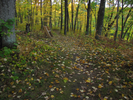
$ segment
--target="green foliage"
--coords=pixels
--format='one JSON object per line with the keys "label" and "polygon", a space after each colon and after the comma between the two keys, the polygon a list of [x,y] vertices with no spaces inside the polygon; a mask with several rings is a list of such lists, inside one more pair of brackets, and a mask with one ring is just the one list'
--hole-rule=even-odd
{"label": "green foliage", "polygon": [[0,53],[0,57],[6,57],[10,55],[12,51],[10,48],[6,47],[4,47],[2,52],[1,50]]}
{"label": "green foliage", "polygon": [[[13,25],[15,21],[14,17],[13,19],[9,19],[6,21],[5,21],[1,19],[0,20],[0,33],[2,36],[5,35],[11,35],[9,33],[10,31],[13,27]],[[3,28],[4,29],[8,30],[8,33],[3,32]]]}

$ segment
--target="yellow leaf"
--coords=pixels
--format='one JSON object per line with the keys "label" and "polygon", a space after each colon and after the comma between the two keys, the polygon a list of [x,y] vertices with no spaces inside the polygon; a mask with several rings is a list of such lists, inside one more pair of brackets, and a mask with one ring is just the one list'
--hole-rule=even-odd
{"label": "yellow leaf", "polygon": [[30,79],[33,80],[33,78]]}
{"label": "yellow leaf", "polygon": [[51,95],[51,98],[54,98],[54,95]]}
{"label": "yellow leaf", "polygon": [[109,85],[113,84],[112,83],[112,81],[109,81]]}
{"label": "yellow leaf", "polygon": [[90,83],[91,81],[91,79],[89,77],[86,81],[86,83]]}
{"label": "yellow leaf", "polygon": [[101,97],[101,94],[99,92],[98,96]]}
{"label": "yellow leaf", "polygon": [[19,93],[22,92],[22,88],[21,90],[20,88]]}
{"label": "yellow leaf", "polygon": [[124,97],[124,94],[122,94],[122,97]]}
{"label": "yellow leaf", "polygon": [[49,88],[52,88],[52,85],[49,85]]}
{"label": "yellow leaf", "polygon": [[8,97],[11,97],[11,95],[8,95]]}
{"label": "yellow leaf", "polygon": [[9,83],[12,85],[15,83],[13,82]]}
{"label": "yellow leaf", "polygon": [[98,88],[102,88],[103,87],[102,84],[99,84]]}

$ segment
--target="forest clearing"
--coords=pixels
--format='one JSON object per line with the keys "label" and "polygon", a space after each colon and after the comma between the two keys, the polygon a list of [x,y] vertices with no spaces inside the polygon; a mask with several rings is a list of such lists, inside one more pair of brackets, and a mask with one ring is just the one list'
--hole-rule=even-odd
{"label": "forest clearing", "polygon": [[[104,5],[107,5],[104,0],[99,1],[89,0],[17,0],[0,0],[0,22],[0,100],[133,100],[133,33],[132,24],[133,26],[132,6],[133,2],[129,0],[119,0],[116,2],[113,0],[107,0],[109,8]],[[15,17],[15,20],[10,18]]]}

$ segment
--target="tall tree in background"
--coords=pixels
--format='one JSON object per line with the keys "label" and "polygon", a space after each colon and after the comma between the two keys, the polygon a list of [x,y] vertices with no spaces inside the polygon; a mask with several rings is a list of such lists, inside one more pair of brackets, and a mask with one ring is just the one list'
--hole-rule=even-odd
{"label": "tall tree in background", "polygon": [[122,39],[123,31],[123,16],[124,18],[123,13],[123,0],[122,1],[122,21],[121,32],[120,41]]}
{"label": "tall tree in background", "polygon": [[90,10],[90,6],[91,0],[88,1],[88,2],[87,15],[87,22],[86,31],[86,35],[90,34],[89,33],[89,22]]}
{"label": "tall tree in background", "polygon": [[[9,19],[14,19],[15,17],[15,0],[0,0],[0,20],[9,21]],[[8,35],[10,36],[5,35],[1,36],[2,31],[3,32],[8,33],[8,28],[1,25],[2,24],[0,21],[0,28],[1,26],[0,35],[0,50],[2,47],[6,47],[4,46],[12,48],[14,45],[14,44],[16,41],[15,26],[15,21],[14,24],[12,25],[13,27],[11,30],[12,34]]]}
{"label": "tall tree in background", "polygon": [[73,0],[72,1],[71,9],[72,11],[72,31],[73,29]]}
{"label": "tall tree in background", "polygon": [[63,0],[61,0],[61,30],[62,30],[63,18]]}
{"label": "tall tree in background", "polygon": [[67,26],[66,28],[67,24],[67,0],[65,0],[65,18],[64,31],[64,35],[66,35],[66,30]]}
{"label": "tall tree in background", "polygon": [[67,31],[69,31],[69,16],[68,7],[68,3],[67,5]]}
{"label": "tall tree in background", "polygon": [[95,38],[98,39],[99,39],[99,35],[101,35],[103,23],[104,16],[105,8],[105,0],[101,0],[100,5],[100,7],[98,13],[97,25],[96,30],[96,34]]}
{"label": "tall tree in background", "polygon": [[50,0],[50,21],[49,24],[51,30],[52,28],[52,0]]}
{"label": "tall tree in background", "polygon": [[74,32],[76,28],[76,24],[78,17],[79,6],[80,0],[79,1],[78,6],[76,12],[75,20],[74,25]]}
{"label": "tall tree in background", "polygon": [[43,29],[43,25],[42,14],[42,0],[41,0],[40,4],[40,8],[41,18],[41,29]]}
{"label": "tall tree in background", "polygon": [[[119,15],[117,16],[116,25],[116,29],[114,37],[114,41],[116,41],[118,29],[118,23]],[[119,12],[119,0],[117,0],[117,15]]]}

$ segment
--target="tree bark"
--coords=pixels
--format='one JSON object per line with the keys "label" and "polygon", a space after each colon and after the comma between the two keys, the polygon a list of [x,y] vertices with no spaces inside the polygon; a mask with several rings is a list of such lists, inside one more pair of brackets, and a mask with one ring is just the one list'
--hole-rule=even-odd
{"label": "tree bark", "polygon": [[90,34],[89,33],[89,22],[90,10],[90,6],[91,0],[89,0],[88,4],[87,13],[87,22],[86,31],[86,35]]}
{"label": "tree bark", "polygon": [[[67,8],[67,31],[69,31],[69,16],[68,7]],[[68,6],[68,4],[66,5]]]}
{"label": "tree bark", "polygon": [[105,9],[105,0],[101,0],[100,5],[100,7],[98,13],[97,25],[96,30],[96,34],[95,38],[98,39],[99,39],[99,35],[101,35],[102,28],[103,24],[104,15]]}
{"label": "tree bark", "polygon": [[[116,25],[116,29],[114,37],[114,41],[116,41],[118,29],[118,23],[119,15],[117,16]],[[116,2],[118,3],[117,8],[117,13],[119,13],[119,0]]]}
{"label": "tree bark", "polygon": [[61,0],[61,30],[62,30],[63,18],[63,0]]}
{"label": "tree bark", "polygon": [[[42,16],[42,5],[42,0],[41,0],[40,9],[41,16]],[[42,17],[41,18],[41,31],[43,28],[43,22]]]}
{"label": "tree bark", "polygon": [[[74,27],[74,32],[76,28],[76,23],[77,21],[79,8],[79,4],[78,5],[75,18]],[[80,4],[80,0],[79,1]]]}
{"label": "tree bark", "polygon": [[52,0],[50,0],[50,21],[49,24],[51,30],[52,28]]}
{"label": "tree bark", "polygon": [[67,0],[65,0],[65,18],[64,31],[64,35],[66,35],[66,32],[67,28],[66,30],[67,26],[66,28],[67,24]]}
{"label": "tree bark", "polygon": [[123,0],[122,1],[122,23],[121,28],[121,32],[120,41],[122,39],[123,31],[123,16],[124,18],[123,13]]}
{"label": "tree bark", "polygon": [[[15,17],[15,0],[0,0],[0,19],[5,20],[3,21],[7,21],[9,19],[14,19]],[[15,42],[16,44],[16,40],[15,27],[15,23],[14,21],[13,27],[10,31],[13,33],[8,36],[6,35],[1,36],[1,40],[0,43],[1,41],[0,48],[7,46],[5,47],[10,47],[11,49],[14,45]],[[8,29],[4,27],[3,26],[2,30],[0,33],[1,35],[1,32],[4,32],[7,33]]]}
{"label": "tree bark", "polygon": [[72,31],[73,29],[73,0],[72,1],[72,8],[71,6],[72,12]]}

